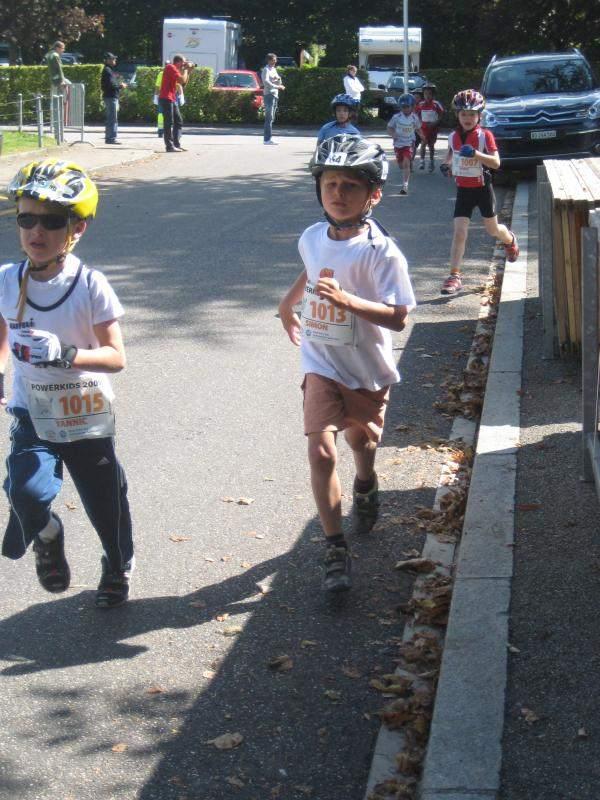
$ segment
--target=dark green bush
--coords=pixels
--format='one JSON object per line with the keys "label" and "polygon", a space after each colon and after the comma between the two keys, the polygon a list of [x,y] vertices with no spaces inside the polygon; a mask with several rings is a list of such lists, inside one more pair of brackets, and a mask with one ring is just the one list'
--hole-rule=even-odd
{"label": "dark green bush", "polygon": [[[330,104],[332,97],[343,91],[344,68],[323,68],[303,69],[290,67],[279,70],[286,89],[280,93],[278,123],[312,125],[316,128],[332,118]],[[246,123],[259,121],[261,117],[252,107],[250,94],[211,91],[214,77],[210,69],[202,68],[193,72],[185,89],[184,119],[188,123]],[[0,67],[0,123],[11,124],[5,116],[14,112],[13,102],[20,91],[28,101],[38,92],[48,97],[49,87],[46,67]],[[137,69],[136,86],[121,92],[120,123],[135,122],[155,122],[157,109],[153,104],[154,86],[160,67],[141,67]],[[425,69],[426,77],[437,85],[437,95],[447,110],[443,125],[453,125],[455,120],[449,109],[452,97],[459,89],[479,87],[484,73],[479,69]],[[76,65],[64,67],[65,75],[73,82],[83,82],[86,86],[86,121],[98,123],[104,119],[100,85],[101,65]],[[363,96],[363,106],[359,122],[361,126],[383,124],[369,114],[368,107],[373,96],[367,91]],[[359,76],[365,86],[368,79],[362,72]]]}

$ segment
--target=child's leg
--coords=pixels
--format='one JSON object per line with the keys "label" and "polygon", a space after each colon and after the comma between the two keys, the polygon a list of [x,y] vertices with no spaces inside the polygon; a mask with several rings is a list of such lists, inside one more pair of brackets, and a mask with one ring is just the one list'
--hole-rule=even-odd
{"label": "child's leg", "polygon": [[308,434],[308,454],[313,494],[326,538],[342,535],[341,491],[341,487],[336,467],[337,461],[336,433],[329,431]]}
{"label": "child's leg", "polygon": [[87,514],[101,541],[110,568],[117,572],[126,572],[131,569],[133,557],[132,525],[127,496],[127,484],[124,471],[117,458],[112,437],[82,440],[63,446],[61,453],[81,499]]}
{"label": "child's leg", "polygon": [[406,187],[409,181],[410,174],[411,168],[411,159],[406,157],[403,160],[402,164],[403,182]]}
{"label": "child's leg", "polygon": [[4,483],[4,488],[10,504],[10,514],[2,548],[2,555],[12,559],[18,559],[24,555],[29,545],[37,535],[51,525],[51,504],[61,488],[62,482],[62,463],[56,451],[49,443],[43,442],[36,435],[29,417],[15,418],[11,426],[11,449],[6,461],[7,467],[7,476]]}
{"label": "child's leg", "polygon": [[464,256],[470,220],[468,217],[454,217],[454,232],[451,246],[450,263],[450,267],[451,273],[460,273],[460,268]]}
{"label": "child's leg", "polygon": [[500,240],[503,244],[508,245],[512,243],[513,239],[513,234],[505,225],[498,223],[497,215],[492,218],[483,218],[484,226],[488,234]]}
{"label": "child's leg", "polygon": [[356,476],[359,481],[365,483],[372,482],[375,474],[374,466],[375,462],[377,443],[370,439],[363,428],[356,426],[345,428],[344,434],[345,438],[353,453],[356,471]]}

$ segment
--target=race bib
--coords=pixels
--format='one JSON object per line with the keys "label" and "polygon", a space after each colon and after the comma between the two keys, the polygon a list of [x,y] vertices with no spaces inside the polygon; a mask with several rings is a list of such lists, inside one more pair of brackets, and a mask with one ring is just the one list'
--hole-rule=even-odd
{"label": "race bib", "polygon": [[115,435],[115,423],[112,402],[114,398],[107,376],[96,373],[83,373],[70,380],[59,381],[55,379],[34,381],[25,380],[29,412],[37,435],[42,440],[59,443],[67,443],[90,438],[110,437]]}
{"label": "race bib", "polygon": [[421,116],[422,122],[427,123],[435,123],[438,119],[438,115],[435,109],[422,109],[421,112]]}
{"label": "race bib", "polygon": [[460,156],[457,151],[453,151],[452,168],[452,172],[454,176],[478,178],[481,178],[483,174],[483,169],[481,164],[477,159],[463,156]]}
{"label": "race bib", "polygon": [[344,309],[340,309],[329,302],[319,297],[315,292],[314,284],[307,282],[305,289],[301,312],[301,321],[303,329],[303,336],[307,339],[324,344],[336,346],[353,346],[355,334],[355,318],[353,314]]}

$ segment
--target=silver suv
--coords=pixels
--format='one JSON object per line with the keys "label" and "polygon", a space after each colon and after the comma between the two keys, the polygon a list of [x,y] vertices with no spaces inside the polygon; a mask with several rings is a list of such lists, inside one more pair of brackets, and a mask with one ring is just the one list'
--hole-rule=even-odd
{"label": "silver suv", "polygon": [[546,158],[574,158],[600,154],[600,88],[589,64],[580,51],[573,49],[567,52],[542,53],[505,57],[493,57],[485,72],[481,90],[486,99],[486,107],[482,115],[482,126],[490,129],[496,138],[503,166],[517,166],[537,163]]}

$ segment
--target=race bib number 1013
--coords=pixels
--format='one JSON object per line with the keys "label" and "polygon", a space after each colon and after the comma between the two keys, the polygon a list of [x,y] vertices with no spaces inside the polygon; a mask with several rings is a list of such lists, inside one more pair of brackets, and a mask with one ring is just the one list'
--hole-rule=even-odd
{"label": "race bib number 1013", "polygon": [[355,333],[355,318],[353,314],[344,309],[338,308],[329,302],[321,298],[315,293],[314,284],[307,282],[305,289],[301,313],[301,321],[303,329],[303,335],[308,339],[333,346],[354,345]]}

